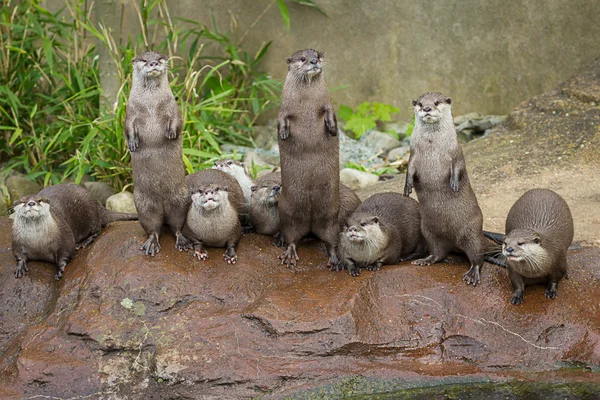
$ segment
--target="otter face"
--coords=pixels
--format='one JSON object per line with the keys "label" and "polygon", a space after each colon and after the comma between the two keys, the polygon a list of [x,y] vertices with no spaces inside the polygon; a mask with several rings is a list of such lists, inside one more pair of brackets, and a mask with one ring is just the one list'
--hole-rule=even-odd
{"label": "otter face", "polygon": [[322,72],[322,63],[324,59],[324,54],[316,50],[310,49],[302,50],[296,52],[286,59],[288,66],[288,71],[294,71],[296,76],[302,77],[304,81],[309,81]]}
{"label": "otter face", "polygon": [[194,191],[191,197],[194,207],[207,211],[215,210],[228,202],[228,194],[227,189],[215,184],[210,184]]}
{"label": "otter face", "polygon": [[50,215],[50,207],[49,203],[47,199],[35,196],[28,196],[22,198],[15,203],[14,207],[15,215],[15,219],[35,220],[41,217],[45,217]]}
{"label": "otter face", "polygon": [[543,266],[547,264],[546,260],[549,256],[547,250],[543,248],[542,238],[534,231],[527,229],[515,229],[508,234],[505,238],[502,247],[502,253],[507,259],[509,263],[526,263],[528,272],[519,271],[526,276],[529,275],[527,272],[534,276],[536,271],[543,272],[544,270]]}
{"label": "otter face", "polygon": [[352,242],[361,243],[367,241],[371,237],[377,237],[381,236],[381,227],[379,223],[379,218],[376,216],[359,216],[357,217],[353,215],[348,221],[348,225],[344,226],[343,234],[345,238]]}
{"label": "otter face", "polygon": [[428,124],[432,124],[436,123],[440,120],[442,115],[448,114],[451,119],[451,99],[438,92],[432,93],[429,92],[422,95],[416,100],[415,99],[412,103],[414,107],[415,117],[421,121]]}
{"label": "otter face", "polygon": [[281,186],[278,184],[264,184],[259,186],[252,186],[251,189],[252,192],[251,199],[256,202],[265,204],[271,206],[275,206],[278,202],[281,195]]}
{"label": "otter face", "polygon": [[165,74],[168,68],[167,62],[168,56],[156,52],[149,51],[141,53],[132,60],[134,69],[137,73],[143,76],[155,78]]}
{"label": "otter face", "polygon": [[220,160],[215,162],[212,168],[219,170],[233,176],[240,174],[246,174],[245,169],[245,165],[238,161],[230,159]]}

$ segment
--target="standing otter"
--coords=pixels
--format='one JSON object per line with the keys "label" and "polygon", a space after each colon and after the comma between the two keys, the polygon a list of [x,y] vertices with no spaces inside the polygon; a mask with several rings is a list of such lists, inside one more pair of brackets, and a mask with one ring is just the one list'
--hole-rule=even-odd
{"label": "standing otter", "polygon": [[[279,229],[280,220],[278,209],[278,202],[281,195],[281,188],[282,182],[280,173],[269,173],[258,178],[255,185],[252,188],[252,195],[250,209],[250,221],[258,233],[268,235],[274,235],[275,243],[278,247],[284,247],[284,242]],[[359,198],[351,189],[341,183],[339,187],[340,205],[340,209],[338,219],[340,228],[345,224],[348,218],[356,209],[361,203]]]}
{"label": "standing otter", "polygon": [[208,255],[203,245],[214,247],[225,247],[224,260],[231,264],[235,264],[237,257],[235,249],[241,237],[241,226],[238,214],[245,212],[245,204],[243,192],[238,182],[228,174],[214,169],[208,169],[189,175],[186,179],[191,196],[192,204],[189,209],[183,231],[193,242],[196,257],[200,260],[208,259]]}
{"label": "standing otter", "polygon": [[224,172],[236,179],[242,188],[247,207],[249,208],[250,206],[252,192],[251,188],[255,184],[252,178],[246,169],[245,164],[242,162],[231,159],[224,159],[215,162],[213,168]]}
{"label": "standing otter", "polygon": [[420,205],[421,213],[421,231],[426,240],[430,255],[426,258],[413,261],[414,265],[430,265],[441,261],[453,250],[462,250],[467,256],[471,265],[469,271],[463,275],[463,279],[469,284],[475,285],[480,282],[480,270],[483,260],[486,245],[482,230],[483,220],[482,213],[470,184],[462,151],[458,141],[451,112],[451,99],[440,93],[425,93],[413,102],[415,117],[415,126],[411,137],[410,152],[404,195],[409,196],[414,185]]}
{"label": "standing otter", "polygon": [[12,251],[17,261],[16,278],[22,277],[27,270],[27,262],[31,260],[49,261],[56,264],[58,269],[55,278],[60,279],[66,266],[73,256],[76,250],[90,244],[99,233],[101,228],[114,221],[131,220],[137,219],[137,215],[113,212],[106,209],[93,199],[87,190],[76,184],[61,184],[45,188],[35,195],[25,197],[16,202],[14,206],[15,211],[12,232]]}
{"label": "standing otter", "polygon": [[322,71],[323,54],[315,50],[309,49],[296,52],[287,58],[288,71],[283,89],[280,111],[278,117],[278,140],[281,160],[282,190],[279,206],[280,227],[287,249],[280,257],[281,263],[293,267],[299,259],[296,249],[297,243],[302,237],[311,232],[325,242],[329,258],[327,265],[331,268],[337,268],[338,261],[336,253],[339,230],[338,218],[339,210],[339,141],[337,135],[337,121]]}
{"label": "standing otter", "polygon": [[567,272],[567,263],[566,252],[573,239],[574,233],[573,220],[569,207],[563,198],[551,190],[545,189],[533,189],[528,191],[519,198],[511,208],[508,214],[505,227],[506,236],[486,232],[486,236],[502,244],[502,255],[506,258],[510,279],[514,290],[511,299],[511,304],[518,305],[524,302],[524,285],[544,282],[549,282],[545,294],[547,298],[554,299],[557,295],[558,283]]}
{"label": "standing otter", "polygon": [[148,236],[147,241],[140,247],[148,255],[153,256],[160,251],[159,237],[162,225],[167,222],[176,237],[176,249],[183,250],[190,248],[191,244],[181,232],[189,204],[189,200],[182,157],[182,117],[170,88],[167,75],[167,56],[154,52],[144,52],[133,59],[133,73],[131,90],[127,107],[124,132],[131,155],[134,184],[134,200],[139,216],[140,223]]}
{"label": "standing otter", "polygon": [[352,276],[359,276],[361,267],[365,267],[368,271],[378,271],[382,265],[392,264],[422,256],[427,252],[426,244],[421,232],[421,217],[418,204],[415,200],[396,193],[379,193],[371,196],[364,201],[350,217],[340,236],[340,251],[342,262]]}

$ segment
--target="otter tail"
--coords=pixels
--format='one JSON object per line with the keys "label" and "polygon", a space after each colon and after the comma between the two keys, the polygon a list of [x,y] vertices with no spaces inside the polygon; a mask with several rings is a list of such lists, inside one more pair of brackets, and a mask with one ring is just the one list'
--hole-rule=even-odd
{"label": "otter tail", "polygon": [[504,240],[504,235],[500,233],[489,232],[487,231],[483,231],[484,236],[490,239],[499,244],[502,244]]}
{"label": "otter tail", "polygon": [[108,210],[105,210],[103,218],[103,226],[113,222],[120,221],[127,221],[138,220],[138,214],[134,213],[128,213],[116,212]]}

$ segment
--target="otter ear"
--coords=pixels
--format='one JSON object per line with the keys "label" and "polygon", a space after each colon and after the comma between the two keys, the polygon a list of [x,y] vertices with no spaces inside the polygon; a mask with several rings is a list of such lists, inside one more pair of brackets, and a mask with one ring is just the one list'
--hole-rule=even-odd
{"label": "otter ear", "polygon": [[375,215],[372,219],[372,222],[378,224],[379,222],[379,218],[376,216]]}
{"label": "otter ear", "polygon": [[415,106],[417,105],[417,100],[412,100],[412,105]]}
{"label": "otter ear", "polygon": [[451,104],[451,98],[449,97],[448,96],[445,100],[447,104]]}
{"label": "otter ear", "polygon": [[252,187],[250,188],[253,193],[255,191],[259,188],[255,185],[252,185],[254,186],[250,186]]}
{"label": "otter ear", "polygon": [[291,57],[287,57],[286,60],[286,62],[288,65],[292,63],[293,62],[293,58]]}

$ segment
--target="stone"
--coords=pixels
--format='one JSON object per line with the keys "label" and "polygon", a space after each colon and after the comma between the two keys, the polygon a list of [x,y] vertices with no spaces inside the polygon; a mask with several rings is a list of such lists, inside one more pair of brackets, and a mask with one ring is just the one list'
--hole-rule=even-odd
{"label": "stone", "polygon": [[340,182],[348,187],[353,190],[361,189],[377,183],[379,180],[378,176],[370,173],[351,168],[343,168],[340,172]]}
{"label": "stone", "polygon": [[110,196],[106,201],[106,209],[113,211],[127,213],[137,213],[137,210],[135,206],[133,193],[127,191],[123,191]]}
{"label": "stone", "polygon": [[253,126],[252,138],[256,147],[266,149],[271,149],[273,145],[277,145],[278,140],[277,133],[277,120],[271,120],[265,125],[257,125]]}
{"label": "stone", "polygon": [[377,392],[391,382],[427,382],[427,386],[440,385],[459,375],[463,382],[521,380],[574,382],[579,379],[570,366],[592,369],[600,363],[600,311],[588,302],[600,295],[600,284],[593,274],[600,260],[600,249],[588,246],[569,252],[570,277],[562,281],[556,301],[544,298],[544,285],[527,288],[525,303],[517,308],[509,303],[511,289],[506,269],[483,267],[480,287],[466,288],[461,275],[469,268],[466,259],[453,257],[447,262],[425,267],[409,264],[387,265],[377,272],[364,271],[355,279],[346,272],[329,272],[326,256],[317,241],[302,242],[297,249],[301,259],[295,271],[279,264],[280,249],[271,244],[272,238],[251,233],[243,237],[238,248],[239,263],[230,266],[222,259],[223,249],[208,248],[209,258],[205,263],[175,249],[173,235],[166,229],[161,238],[161,252],[151,259],[138,250],[146,235],[137,221],[110,224],[91,245],[77,252],[60,282],[54,281],[55,265],[30,261],[28,273],[21,280],[14,277],[15,260],[10,251],[11,221],[3,216],[0,220],[0,360],[1,398],[53,397],[144,398],[294,398],[306,390],[334,390],[333,398],[342,398],[338,391],[358,376],[369,377],[371,384],[352,385],[353,394]]}
{"label": "stone", "polygon": [[108,183],[104,182],[91,181],[83,183],[83,185],[88,191],[94,199],[98,201],[100,204],[105,205],[108,198],[115,194],[114,190]]}
{"label": "stone", "polygon": [[29,180],[25,175],[15,173],[7,178],[5,184],[8,192],[11,205],[16,201],[20,199],[25,196],[37,194],[42,188],[42,186],[33,181]]}
{"label": "stone", "polygon": [[410,155],[410,147],[408,146],[403,146],[390,150],[388,153],[388,162],[393,162],[401,160],[406,160],[406,164],[408,161],[408,159]]}
{"label": "stone", "polygon": [[279,154],[275,152],[268,150],[258,149],[254,149],[244,154],[243,161],[250,169],[253,163],[258,166],[271,168],[276,165],[279,165]]}
{"label": "stone", "polygon": [[338,129],[339,145],[339,154],[340,168],[344,168],[349,163],[359,164],[369,168],[371,168],[375,166],[384,164],[384,160],[380,157],[375,149],[368,146],[363,142],[350,138],[340,129]]}
{"label": "stone", "polygon": [[372,130],[366,134],[361,137],[359,141],[364,143],[371,148],[375,149],[377,153],[385,153],[388,151],[401,145],[401,142],[392,135],[388,133],[381,132],[376,130]]}

